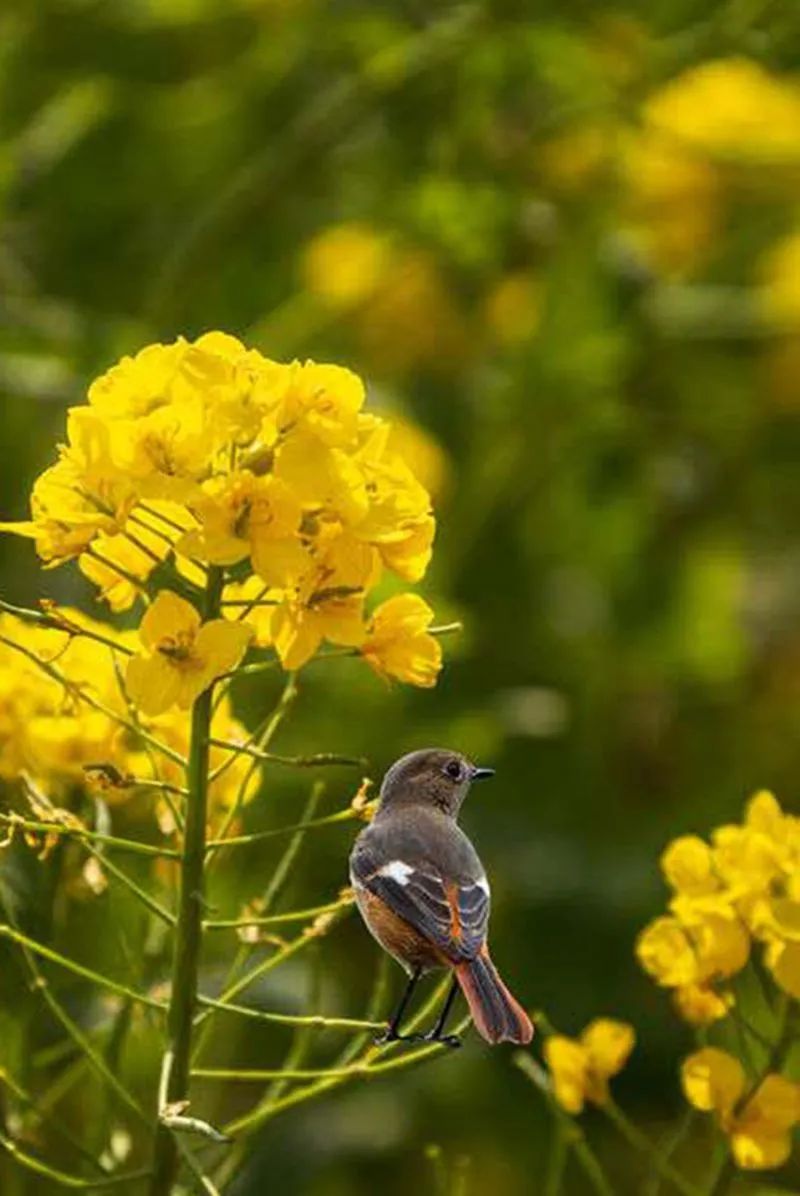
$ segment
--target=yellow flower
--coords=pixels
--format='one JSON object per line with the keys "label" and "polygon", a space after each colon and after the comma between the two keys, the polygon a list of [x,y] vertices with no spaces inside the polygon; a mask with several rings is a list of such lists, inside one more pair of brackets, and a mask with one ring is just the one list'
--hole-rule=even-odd
{"label": "yellow flower", "polygon": [[[85,553],[80,556],[78,563],[81,572],[98,587],[100,598],[106,601],[112,611],[119,612],[129,609],[141,592],[142,585],[154,568],[157,563],[149,553],[122,534],[111,536],[99,535],[92,544],[96,556]],[[166,544],[141,529],[137,529],[137,538],[160,557],[166,555]]]}
{"label": "yellow flower", "polygon": [[441,645],[427,631],[435,614],[428,604],[416,594],[402,594],[385,601],[374,611],[361,652],[367,662],[380,677],[394,678],[422,687],[435,686],[442,661]]}
{"label": "yellow flower", "polygon": [[356,374],[343,367],[309,361],[303,364],[296,362],[290,367],[287,382],[276,417],[279,435],[296,429],[309,432],[330,447],[346,447],[353,444],[358,430],[358,415],[364,403],[365,393],[363,382]]}
{"label": "yellow flower", "polygon": [[147,415],[158,408],[171,402],[182,362],[189,346],[182,337],[175,342],[169,345],[155,344],[145,347],[133,357],[125,356],[91,384],[88,394],[89,402],[101,416],[107,419],[134,418]]}
{"label": "yellow flower", "polygon": [[561,1035],[554,1035],[545,1040],[544,1056],[552,1077],[554,1095],[560,1106],[572,1115],[582,1111],[586,1102],[602,1105],[609,1099],[608,1080],[622,1070],[633,1048],[635,1041],[634,1031],[628,1024],[609,1019],[595,1019],[583,1032],[577,1040]]}
{"label": "yellow flower", "polygon": [[112,459],[122,475],[129,478],[143,497],[184,502],[197,492],[197,484],[205,475],[211,463],[213,446],[203,407],[199,399],[161,406],[135,420],[118,420],[110,425]]}
{"label": "yellow flower", "polygon": [[791,1130],[800,1120],[800,1086],[776,1074],[766,1076],[753,1094],[742,1103],[746,1090],[746,1076],[740,1062],[726,1052],[715,1048],[704,1048],[686,1059],[682,1065],[681,1076],[684,1093],[689,1103],[699,1110],[714,1113],[722,1129],[729,1138],[735,1163],[742,1169],[759,1170],[779,1167],[787,1160],[791,1150]]}
{"label": "yellow flower", "polygon": [[638,935],[635,950],[641,966],[661,985],[667,987],[682,987],[697,982],[698,967],[693,944],[685,929],[675,917],[663,916],[655,919]]}
{"label": "yellow flower", "polygon": [[145,652],[130,659],[125,681],[131,700],[146,714],[157,714],[176,705],[186,710],[214,679],[235,666],[244,652],[251,635],[250,629],[243,624],[220,619],[201,624],[200,616],[191,604],[170,591],[162,591],[144,616],[138,633]]}
{"label": "yellow flower", "polygon": [[777,1168],[787,1161],[792,1149],[791,1131],[800,1121],[800,1086],[776,1074],[766,1077],[729,1129],[732,1152],[737,1165],[742,1169],[759,1170]]}
{"label": "yellow flower", "polygon": [[655,268],[669,272],[682,272],[702,261],[712,245],[721,216],[722,187],[718,168],[706,159],[682,147],[666,134],[647,129],[638,135],[626,138],[622,143],[621,169],[626,188],[625,214],[626,230],[649,263]]}
{"label": "yellow flower", "polygon": [[259,477],[248,471],[238,471],[206,484],[201,495],[189,503],[200,523],[200,528],[183,537],[177,546],[185,554],[217,565],[230,565],[250,556],[253,567],[262,579],[271,585],[284,586],[292,583],[310,562],[298,536],[302,511],[300,503],[285,482],[273,476]]}
{"label": "yellow flower", "polygon": [[368,508],[360,519],[352,521],[353,531],[359,538],[376,545],[385,564],[405,580],[416,581],[422,577],[430,559],[436,524],[431,514],[430,497],[406,461],[389,448],[390,427],[384,421],[364,425],[365,440],[358,454],[358,462],[363,472],[368,500]]}
{"label": "yellow flower", "polygon": [[304,252],[302,266],[306,287],[335,311],[356,306],[372,294],[391,262],[391,250],[387,239],[368,225],[353,222],[336,225],[324,230],[309,243]]}
{"label": "yellow flower", "polygon": [[793,232],[773,246],[766,256],[762,268],[762,281],[760,291],[760,299],[763,312],[772,323],[780,329],[792,331],[797,329],[800,324],[800,232]]}
{"label": "yellow flower", "polygon": [[298,669],[311,658],[324,639],[339,645],[357,647],[363,642],[366,632],[363,620],[364,592],[376,578],[375,550],[330,525],[322,535],[313,565],[294,592],[288,594],[275,611],[272,621],[272,638],[283,667],[288,670]]}
{"label": "yellow flower", "polygon": [[736,897],[767,892],[772,884],[781,874],[781,845],[761,831],[746,826],[726,825],[716,829],[712,836],[715,870]]}
{"label": "yellow flower", "polygon": [[436,526],[433,516],[427,515],[401,539],[385,540],[377,545],[378,551],[384,564],[403,580],[410,582],[419,581],[424,575],[431,558]]}
{"label": "yellow flower", "polygon": [[81,554],[100,533],[112,534],[123,529],[128,515],[137,498],[129,484],[118,476],[111,461],[108,430],[94,413],[84,408],[72,408],[68,417],[68,444],[61,448],[59,461],[41,474],[34,484],[31,497],[31,522],[1,523],[0,529],[34,539],[39,556],[48,564],[54,566]]}
{"label": "yellow flower", "polygon": [[686,1099],[693,1107],[705,1112],[714,1112],[724,1119],[728,1118],[744,1092],[745,1078],[744,1070],[739,1060],[722,1050],[709,1046],[684,1059],[681,1070],[681,1082]]}
{"label": "yellow flower", "polygon": [[693,984],[704,984],[733,975],[744,967],[749,955],[749,938],[745,929],[734,916],[726,917],[719,914],[687,910],[683,919],[667,916],[655,919],[639,936],[636,946],[636,953],[644,969],[661,985],[667,987],[682,987]]}
{"label": "yellow flower", "polygon": [[329,446],[312,433],[302,429],[293,432],[277,450],[275,464],[275,476],[287,485],[305,509],[349,525],[357,524],[368,512],[369,502],[363,470],[350,454],[340,449]]}
{"label": "yellow flower", "polygon": [[650,99],[645,108],[645,122],[686,146],[725,159],[732,158],[748,163],[770,163],[795,162],[800,156],[800,89],[795,82],[771,75],[757,63],[743,58],[732,58],[705,62],[690,69],[671,81]]}
{"label": "yellow flower", "polygon": [[272,621],[275,609],[282,597],[281,592],[277,590],[272,590],[257,576],[253,575],[242,583],[231,583],[225,587],[223,597],[226,615],[235,621],[242,615],[253,633],[253,644],[258,647],[268,647],[272,645]]}
{"label": "yellow flower", "polygon": [[699,1027],[706,1026],[727,1016],[734,1003],[733,993],[717,993],[713,988],[698,984],[687,984],[676,988],[672,998],[677,1012],[688,1024]]}
{"label": "yellow flower", "polygon": [[710,848],[699,836],[687,835],[673,840],[662,855],[660,863],[662,871],[667,881],[675,890],[688,896],[700,896],[719,890],[720,884],[714,873],[713,856]]}
{"label": "yellow flower", "polygon": [[800,999],[800,942],[785,941],[781,938],[768,942],[764,956],[764,963],[775,981],[782,990],[796,999]]}

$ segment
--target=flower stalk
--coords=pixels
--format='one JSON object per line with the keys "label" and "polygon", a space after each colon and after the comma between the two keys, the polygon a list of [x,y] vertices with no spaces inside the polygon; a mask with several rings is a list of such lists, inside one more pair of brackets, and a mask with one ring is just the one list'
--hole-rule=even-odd
{"label": "flower stalk", "polygon": [[[180,868],[179,900],[174,945],[171,991],[167,1020],[168,1045],[164,1058],[163,1108],[159,1108],[152,1177],[150,1189],[151,1196],[167,1196],[172,1189],[178,1161],[178,1151],[173,1129],[164,1123],[164,1116],[170,1110],[188,1100],[193,1019],[197,1001],[204,907],[204,865],[205,861],[212,688],[208,686],[195,701],[192,708],[190,746],[187,771],[186,821]],[[221,568],[211,567],[208,572],[203,614],[205,621],[219,616],[223,577]]]}

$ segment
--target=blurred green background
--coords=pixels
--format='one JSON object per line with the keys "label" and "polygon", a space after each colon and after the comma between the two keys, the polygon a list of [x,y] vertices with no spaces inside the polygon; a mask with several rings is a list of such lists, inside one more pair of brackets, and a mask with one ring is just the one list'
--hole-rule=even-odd
{"label": "blurred green background", "polygon": [[[800,8],[762,0],[447,5],[365,0],[6,0],[0,15],[0,505],[4,518],[25,518],[31,480],[51,461],[67,408],[114,359],[149,342],[224,328],[274,357],[341,361],[366,377],[373,407],[399,416],[435,495],[440,534],[424,592],[442,620],[463,618],[464,635],[446,640],[448,664],[436,691],[386,688],[354,661],[310,668],[278,750],[365,753],[375,779],[401,751],[449,744],[498,769],[495,783],[472,796],[463,816],[494,881],[493,952],[513,990],[569,1033],[600,1013],[632,1021],[640,1043],[616,1090],[638,1123],[657,1133],[680,1108],[676,1066],[691,1037],[633,960],[634,933],[664,902],[656,857],[668,837],[736,818],[748,793],[766,785],[794,810],[800,736]],[[303,1107],[267,1125],[231,1192],[313,1196],[396,1196],[437,1191],[426,1145],[437,1142],[449,1163],[470,1157],[468,1192],[514,1196],[537,1191],[551,1126],[539,1098],[502,1049],[489,1051],[472,1038],[460,1053]],[[326,1005],[361,1016],[378,950],[353,917],[324,944]],[[74,567],[41,574],[30,543],[0,540],[0,594],[31,605],[42,592],[100,613]],[[316,836],[286,903],[325,898],[344,880],[350,828]],[[275,773],[250,816],[252,826],[293,821],[305,796],[305,779]],[[236,708],[249,723],[275,699],[277,681],[243,684]],[[238,877],[242,897],[262,889],[275,854],[251,850]],[[633,1189],[633,1175],[590,1114],[586,1120],[621,1191]],[[249,1066],[271,1066],[281,1040],[247,1034],[237,1044]],[[331,809],[348,801],[354,785],[336,773],[325,798]],[[0,1159],[3,1190],[21,1182]],[[96,929],[114,910],[84,912]],[[280,984],[305,983],[302,965]]]}

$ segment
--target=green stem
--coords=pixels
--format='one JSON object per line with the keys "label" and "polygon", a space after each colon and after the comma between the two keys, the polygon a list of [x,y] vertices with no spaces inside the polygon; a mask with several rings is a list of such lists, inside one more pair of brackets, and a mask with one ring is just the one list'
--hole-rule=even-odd
{"label": "green stem", "polygon": [[163,848],[140,842],[92,831],[81,826],[74,826],[56,822],[38,821],[24,818],[14,813],[10,814],[0,813],[0,825],[44,835],[55,835],[68,838],[75,838],[101,844],[122,851],[151,857],[178,858],[180,853],[170,848]]}
{"label": "green stem", "polygon": [[80,1190],[101,1189],[115,1186],[128,1185],[146,1177],[150,1172],[143,1170],[122,1174],[101,1176],[86,1178],[75,1176],[52,1167],[24,1151],[16,1142],[0,1133],[0,1146],[8,1152],[21,1166],[62,1186]]}
{"label": "green stem", "polygon": [[615,1102],[609,1099],[600,1107],[633,1149],[647,1157],[651,1162],[653,1168],[683,1196],[698,1196],[698,1189],[679,1172],[674,1167],[657,1148],[627,1117]]}
{"label": "green stem", "polygon": [[347,808],[336,813],[315,819],[267,830],[223,838],[209,840],[206,845],[209,852],[218,848],[245,846],[268,839],[309,829],[352,821],[360,817],[359,813],[351,807]]}
{"label": "green stem", "polygon": [[[196,1007],[204,907],[204,863],[205,859],[212,687],[208,687],[196,700],[192,708],[190,744],[187,773],[186,821],[180,871],[180,887],[174,945],[170,1001],[167,1018],[167,1046],[163,1066],[167,1071],[164,1095],[167,1105],[188,1099],[190,1059],[194,1016]],[[150,1196],[167,1196],[171,1192],[178,1165],[178,1151],[174,1135],[165,1125],[158,1124]],[[218,617],[223,577],[220,568],[209,568],[203,616],[209,620]]]}
{"label": "green stem", "polygon": [[568,1154],[568,1138],[566,1128],[560,1121],[554,1128],[554,1133],[543,1191],[543,1196],[560,1196],[562,1189]]}
{"label": "green stem", "polygon": [[315,753],[307,756],[288,756],[267,752],[246,744],[239,744],[223,739],[211,738],[212,745],[226,749],[234,753],[247,755],[257,760],[291,767],[302,768],[337,766],[345,766],[365,768],[369,762],[363,757],[354,757],[328,752]]}
{"label": "green stem", "polygon": [[[513,1062],[531,1081],[544,1097],[552,1113],[557,1131],[562,1133],[593,1190],[597,1196],[615,1196],[613,1189],[598,1159],[577,1122],[564,1111],[554,1097],[548,1075],[531,1054],[521,1051],[514,1055]],[[537,1024],[541,1024],[541,1017],[536,1017]]]}
{"label": "green stem", "polygon": [[352,898],[347,898],[308,908],[285,913],[263,916],[245,917],[229,920],[213,920],[204,922],[205,930],[240,929],[250,927],[262,927],[310,920],[321,915],[338,911],[342,906],[352,904]]}

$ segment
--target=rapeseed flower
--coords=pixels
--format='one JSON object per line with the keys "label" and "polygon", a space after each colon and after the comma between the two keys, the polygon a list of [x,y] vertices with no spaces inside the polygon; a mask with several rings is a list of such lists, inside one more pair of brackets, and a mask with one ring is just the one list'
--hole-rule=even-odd
{"label": "rapeseed flower", "polygon": [[219,619],[203,623],[194,606],[169,590],[160,592],[142,620],[139,631],[143,652],[132,657],[127,666],[126,685],[130,699],[146,714],[158,714],[175,705],[187,710],[199,695],[218,677],[236,665],[247,647],[251,634],[246,624]]}
{"label": "rapeseed flower", "polygon": [[601,1106],[609,1101],[609,1080],[623,1069],[635,1044],[635,1033],[628,1024],[611,1019],[601,1018],[591,1022],[576,1040],[560,1034],[547,1037],[544,1047],[544,1056],[551,1075],[555,1099],[569,1114],[580,1114],[587,1102]]}
{"label": "rapeseed flower", "polygon": [[[116,364],[90,386],[87,405],[70,409],[61,457],[34,484],[29,521],[1,524],[0,528],[33,538],[41,558],[52,567],[74,558],[113,612],[126,611],[164,589],[199,599],[209,567],[222,570],[226,602],[241,602],[235,631],[182,626],[180,643],[165,646],[154,624],[166,608],[153,605],[143,619],[141,640],[145,648],[129,671],[134,698],[148,715],[175,702],[186,705],[214,678],[216,665],[229,656],[219,644],[257,627],[257,645],[275,651],[284,668],[299,668],[325,640],[357,649],[368,635],[365,599],[385,568],[410,583],[421,579],[430,560],[435,531],[430,495],[408,460],[415,455],[413,437],[393,438],[389,422],[364,410],[366,395],[361,378],[340,366],[311,362],[277,363],[223,332],[210,332],[195,340],[150,346]],[[429,684],[430,673],[406,668],[405,677]],[[252,608],[232,594],[260,595]]]}
{"label": "rapeseed flower", "polygon": [[800,1121],[800,1086],[776,1074],[767,1074],[750,1090],[743,1066],[735,1057],[720,1049],[708,1046],[684,1060],[681,1071],[682,1086],[687,1100],[696,1109],[714,1114],[720,1127],[729,1139],[733,1158],[740,1169],[761,1170],[779,1167],[787,1160],[791,1151],[791,1131]]}
{"label": "rapeseed flower", "polygon": [[435,686],[442,660],[441,645],[427,632],[435,614],[428,604],[416,594],[400,594],[382,603],[373,613],[366,638],[359,649],[364,658],[380,676],[402,680],[423,687]]}

